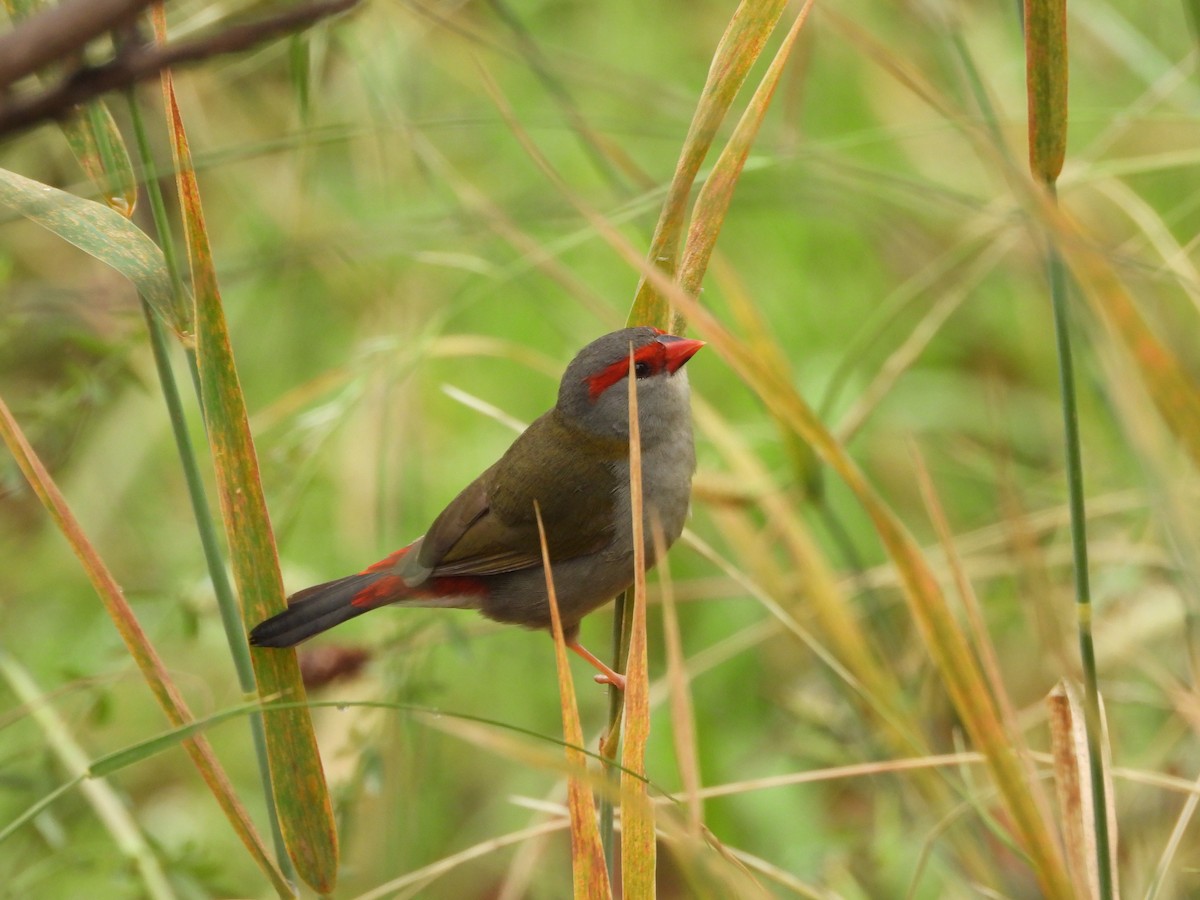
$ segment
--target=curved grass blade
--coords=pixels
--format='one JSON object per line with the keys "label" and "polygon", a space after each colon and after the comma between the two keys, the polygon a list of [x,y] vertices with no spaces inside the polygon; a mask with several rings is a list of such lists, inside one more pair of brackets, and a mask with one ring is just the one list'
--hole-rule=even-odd
{"label": "curved grass blade", "polygon": [[[281,610],[284,595],[276,548],[260,480],[257,459],[219,291],[190,150],[169,71],[164,71],[161,78],[175,164],[195,301],[196,355],[201,396],[232,567],[247,628]],[[302,707],[273,710],[266,706],[263,720],[276,810],[285,845],[300,877],[320,893],[330,893],[336,883],[338,859],[336,827],[309,711]],[[305,695],[295,651],[259,650],[251,653],[260,698],[303,699]],[[161,39],[166,27],[161,6],[156,9],[155,25]]]}
{"label": "curved grass blade", "polygon": [[0,169],[0,202],[121,273],[133,283],[158,315],[185,341],[191,338],[190,316],[176,299],[161,250],[148,236],[120,214],[106,205],[78,197],[4,169]]}
{"label": "curved grass blade", "polygon": [[909,608],[946,690],[974,744],[985,754],[998,790],[1004,798],[1018,839],[1048,897],[1072,897],[1072,893],[1055,839],[1026,780],[1023,765],[1013,749],[978,664],[919,546],[836,440],[827,431],[792,385],[756,358],[751,349],[728,333],[706,309],[680,290],[674,298],[694,318],[698,330],[780,419],[798,432],[857,497],[899,574]]}

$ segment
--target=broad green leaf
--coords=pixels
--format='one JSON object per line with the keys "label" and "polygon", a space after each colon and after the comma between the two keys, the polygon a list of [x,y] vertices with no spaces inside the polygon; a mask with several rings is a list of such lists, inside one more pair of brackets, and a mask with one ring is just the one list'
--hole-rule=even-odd
{"label": "broad green leaf", "polygon": [[103,204],[73,195],[7,170],[0,169],[0,203],[43,227],[119,272],[131,281],[159,316],[185,341],[191,338],[190,316],[176,299],[161,250],[146,234],[117,212]]}

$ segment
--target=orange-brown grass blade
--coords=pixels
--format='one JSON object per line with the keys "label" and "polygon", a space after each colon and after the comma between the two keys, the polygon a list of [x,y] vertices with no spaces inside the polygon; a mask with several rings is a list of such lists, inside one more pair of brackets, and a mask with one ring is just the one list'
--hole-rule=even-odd
{"label": "orange-brown grass blade", "polygon": [[1195,466],[1200,467],[1200,386],[1181,361],[1153,331],[1113,269],[1111,261],[1092,246],[1078,226],[1062,212],[1047,212],[1059,237],[1059,249],[1111,339],[1134,363],[1158,412]]}
{"label": "orange-brown grass blade", "polygon": [[[681,241],[686,225],[687,205],[693,183],[721,123],[784,10],[787,0],[743,0],[734,14],[714,54],[707,79],[696,108],[652,240],[648,258],[650,263],[669,276],[675,274]],[[642,278],[628,320],[629,325],[651,324],[673,330],[667,306],[660,291],[651,279]]]}
{"label": "orange-brown grass blade", "polygon": [[[1088,897],[1100,897],[1098,867],[1097,838],[1094,825],[1093,794],[1089,786],[1091,770],[1083,704],[1076,687],[1061,680],[1046,698],[1054,768],[1055,785],[1062,817],[1066,855],[1072,878],[1077,886],[1087,886]],[[1117,857],[1117,826],[1111,799],[1114,795],[1111,780],[1112,768],[1108,755],[1107,731],[1102,724],[1103,770],[1107,782],[1105,796],[1110,799],[1105,814],[1108,824],[1109,860],[1114,862],[1111,882],[1114,897],[1118,896],[1118,883],[1115,861]]]}
{"label": "orange-brown grass blade", "polygon": [[[161,77],[191,271],[195,306],[196,350],[202,401],[233,572],[247,628],[283,609],[283,589],[276,548],[262,489],[256,455],[224,315],[194,169],[169,69]],[[275,804],[283,840],[300,877],[320,893],[329,893],[336,883],[338,858],[336,827],[309,711],[301,705],[275,710],[265,708],[263,720]],[[253,650],[251,656],[260,697],[304,700],[305,694],[295,653],[276,650]],[[164,42],[167,24],[162,6],[154,10],[155,37]]]}
{"label": "orange-brown grass blade", "polygon": [[[0,398],[0,433],[25,477],[76,554],[147,685],[172,726],[181,728],[195,720],[185,702],[171,680],[166,667],[142,630],[120,587],[84,533],[53,480],[28,442],[4,401]],[[236,832],[280,896],[291,896],[291,888],[272,860],[265,845],[206,738],[195,734],[183,742],[184,747]]]}
{"label": "orange-brown grass blade", "polygon": [[[1177,357],[1150,328],[1131,295],[1117,276],[1112,259],[1073,217],[1058,207],[1047,191],[1010,163],[1001,149],[996,147],[983,129],[963,128],[982,161],[990,165],[1005,181],[1034,224],[1049,231],[1083,294],[1113,340],[1134,360],[1156,408],[1194,464],[1200,467],[1200,386]],[[826,20],[837,27],[911,91],[951,122],[964,123],[964,119],[918,71],[850,20],[827,8]]]}
{"label": "orange-brown grass blade", "polygon": [[539,506],[535,500],[534,507],[538,528],[550,607],[567,759],[572,772],[568,777],[568,802],[571,824],[572,869],[575,897],[590,900],[606,900],[612,896],[591,788],[586,777],[588,760],[582,749],[584,742],[552,572],[544,526]]}
{"label": "orange-brown grass blade", "polygon": [[621,855],[623,897],[628,898],[649,898],[655,896],[656,846],[654,809],[649,799],[645,773],[645,752],[650,730],[650,715],[646,615],[646,566],[643,521],[643,491],[636,379],[631,347],[628,381],[630,445],[630,493],[634,555],[634,582],[632,592],[632,625],[627,666],[625,699],[626,731],[622,754],[621,793],[622,825]]}
{"label": "orange-brown grass blade", "polygon": [[1068,58],[1067,51],[1066,0],[1027,0],[1024,4],[1024,26],[1026,48],[1029,160],[1031,171],[1035,178],[1047,185],[1052,185],[1057,179],[1064,161],[1067,141]]}
{"label": "orange-brown grass blade", "polygon": [[[747,286],[735,267],[719,253],[714,256],[710,265],[714,279],[739,325],[740,329],[754,345],[756,352],[771,360],[771,364],[781,371],[790,370],[790,363],[761,310],[752,299]],[[788,428],[780,426],[780,432],[787,455],[797,479],[808,497],[820,500],[822,494],[821,469],[811,449]]]}

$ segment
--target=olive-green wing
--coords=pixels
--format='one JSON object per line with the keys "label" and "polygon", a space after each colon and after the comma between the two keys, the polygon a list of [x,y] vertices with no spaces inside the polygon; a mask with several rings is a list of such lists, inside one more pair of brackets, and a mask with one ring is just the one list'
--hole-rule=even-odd
{"label": "olive-green wing", "polygon": [[538,500],[552,561],[560,561],[599,550],[612,539],[617,478],[610,463],[627,451],[620,442],[597,440],[565,424],[554,410],[532,423],[500,460],[457,496],[432,525],[423,540],[418,555],[419,565],[436,576],[496,574],[541,565],[541,551],[533,501]]}

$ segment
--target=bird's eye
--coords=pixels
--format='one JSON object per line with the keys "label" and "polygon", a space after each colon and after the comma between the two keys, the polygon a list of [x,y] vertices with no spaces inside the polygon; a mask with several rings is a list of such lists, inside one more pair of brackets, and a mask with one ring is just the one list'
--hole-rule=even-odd
{"label": "bird's eye", "polygon": [[651,367],[647,362],[641,361],[635,363],[634,368],[635,376],[639,379],[647,377],[651,374]]}

